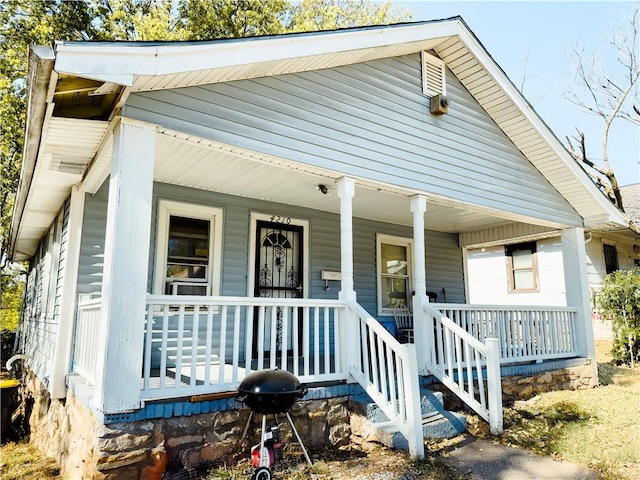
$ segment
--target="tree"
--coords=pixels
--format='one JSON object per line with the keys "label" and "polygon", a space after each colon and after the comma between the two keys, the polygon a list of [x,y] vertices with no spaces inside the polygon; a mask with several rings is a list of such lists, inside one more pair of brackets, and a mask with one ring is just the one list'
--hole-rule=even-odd
{"label": "tree", "polygon": [[2,54],[0,58],[0,123],[0,156],[2,179],[2,190],[0,194],[0,263],[2,267],[6,266],[7,258],[7,244],[14,198],[18,183],[21,162],[25,118],[27,54],[29,45],[36,44],[50,44],[54,39],[63,40],[87,39],[96,36],[97,32],[92,24],[93,11],[86,2],[68,2],[52,1],[26,2],[14,0],[5,0],[0,5],[0,43],[2,47]]}
{"label": "tree", "polygon": [[[571,139],[567,137],[568,149],[577,161],[587,166],[587,172],[598,186],[624,214],[625,210],[615,174],[609,162],[608,149],[609,136],[614,120],[619,119],[640,126],[640,92],[639,83],[640,73],[638,45],[639,13],[637,6],[623,28],[615,30],[619,32],[608,44],[609,52],[604,58],[615,58],[617,63],[606,65],[595,55],[589,59],[582,48],[576,48],[572,53],[575,65],[575,81],[577,88],[568,94],[568,99],[586,111],[601,118],[603,122],[602,143],[602,157],[598,162],[586,149],[584,133],[578,129],[577,136],[572,139],[578,142],[575,148]],[[630,227],[640,234],[640,228],[630,220]]]}
{"label": "tree", "polygon": [[617,271],[610,274],[605,277],[602,288],[598,296],[598,307],[603,316],[612,320],[614,339],[612,354],[615,361],[621,363],[627,363],[634,367],[636,361],[640,359],[640,268],[632,271]]}
{"label": "tree", "polygon": [[288,30],[296,32],[326,30],[393,23],[405,21],[411,17],[408,11],[397,8],[390,2],[374,3],[364,0],[302,0],[297,4],[291,7],[291,17]]}

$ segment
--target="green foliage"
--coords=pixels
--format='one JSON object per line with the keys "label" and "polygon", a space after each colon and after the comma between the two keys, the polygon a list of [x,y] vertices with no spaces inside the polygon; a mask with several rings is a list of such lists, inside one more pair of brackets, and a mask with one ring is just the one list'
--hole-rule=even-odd
{"label": "green foliage", "polygon": [[15,331],[17,325],[21,305],[24,286],[23,268],[23,264],[12,264],[2,270],[1,281],[0,329],[0,331]]}
{"label": "green foliage", "polygon": [[376,3],[365,0],[302,0],[291,7],[291,18],[288,30],[297,32],[327,30],[360,26],[388,24],[410,20],[412,15],[407,11],[394,7],[391,1]]}
{"label": "green foliage", "polygon": [[284,23],[290,4],[285,0],[183,0],[180,9],[180,20],[190,40],[203,40],[279,34],[285,31]]}
{"label": "green foliage", "polygon": [[606,276],[601,290],[598,297],[598,309],[607,318],[611,319],[614,336],[612,355],[616,363],[626,363],[633,366],[640,358],[640,268],[629,271],[616,271]]}

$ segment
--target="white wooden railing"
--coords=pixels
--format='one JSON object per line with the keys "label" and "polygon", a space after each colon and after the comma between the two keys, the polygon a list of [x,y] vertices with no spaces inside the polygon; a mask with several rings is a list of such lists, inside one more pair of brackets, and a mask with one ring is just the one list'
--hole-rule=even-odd
{"label": "white wooden railing", "polygon": [[340,355],[342,350],[339,329],[341,316],[346,306],[345,302],[334,300],[324,300],[150,295],[147,299],[147,313],[144,348],[142,399],[158,399],[232,391],[249,372],[266,368],[278,368],[292,372],[303,383],[346,380],[347,376]]}
{"label": "white wooden railing", "polygon": [[482,343],[487,338],[498,338],[499,344],[500,364],[506,364],[524,361],[539,361],[556,358],[569,357],[577,355],[576,326],[576,308],[563,307],[521,306],[515,307],[503,306],[463,305],[445,304],[431,304],[430,306],[439,311]]}
{"label": "white wooden railing", "polygon": [[83,377],[90,385],[94,385],[97,365],[97,357],[99,334],[98,336],[101,311],[101,299],[81,299],[78,304],[77,323],[75,337],[75,345],[72,370]]}
{"label": "white wooden railing", "polygon": [[484,344],[429,304],[425,304],[423,309],[425,322],[427,345],[425,358],[427,370],[431,373],[489,423],[491,432],[495,434],[503,433],[502,399],[500,365],[498,349],[498,339],[485,337]]}
{"label": "white wooden railing", "polygon": [[390,420],[390,423],[408,439],[410,454],[422,458],[424,453],[418,369],[416,357],[416,347],[412,344],[400,344],[378,321],[373,318],[361,307],[355,303],[349,303],[349,314],[355,316],[355,324],[350,319],[350,325],[353,329],[348,331],[350,353],[348,362],[351,375],[357,380]]}

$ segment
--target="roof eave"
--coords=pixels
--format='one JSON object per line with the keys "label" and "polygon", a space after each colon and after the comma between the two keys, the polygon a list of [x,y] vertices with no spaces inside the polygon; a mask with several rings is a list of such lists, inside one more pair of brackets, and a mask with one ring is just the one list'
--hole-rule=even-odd
{"label": "roof eave", "polygon": [[29,65],[27,109],[25,134],[20,178],[15,199],[9,236],[8,251],[8,257],[13,260],[15,255],[15,248],[22,219],[36,166],[43,127],[47,113],[47,98],[51,84],[55,55],[52,48],[41,46],[34,46],[29,49]]}
{"label": "roof eave", "polygon": [[[258,37],[233,41],[220,41],[189,43],[168,42],[164,43],[138,44],[60,42],[56,46],[57,57],[55,67],[56,71],[112,82],[119,77],[122,85],[131,85],[134,77],[141,75],[169,75],[188,72],[237,66],[262,62],[283,61],[290,59],[376,48],[425,40],[425,31],[428,38],[449,37],[467,29],[461,19],[454,18],[440,21],[424,22],[321,32],[302,35],[289,35]],[[318,35],[324,35],[323,41],[318,41]]]}

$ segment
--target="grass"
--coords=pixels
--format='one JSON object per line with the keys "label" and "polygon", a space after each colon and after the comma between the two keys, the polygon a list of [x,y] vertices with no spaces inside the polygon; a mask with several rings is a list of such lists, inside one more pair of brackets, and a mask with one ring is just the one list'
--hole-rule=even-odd
{"label": "grass", "polygon": [[15,480],[30,479],[47,480],[59,478],[59,467],[55,461],[42,456],[33,445],[26,443],[15,443],[11,442],[2,446],[0,450],[0,480]]}
{"label": "grass", "polygon": [[[607,355],[599,354],[598,358],[605,357],[608,363],[599,363],[599,374],[600,386],[594,389],[573,391],[560,391],[544,393],[524,402],[516,402],[504,411],[505,434],[493,438],[501,443],[518,446],[563,460],[582,464],[598,472],[604,480],[640,480],[640,368],[615,367]],[[490,437],[479,427],[475,435]],[[479,425],[478,421],[471,424]]]}

